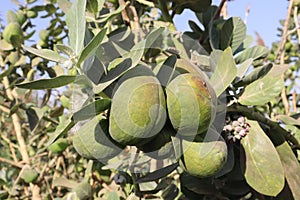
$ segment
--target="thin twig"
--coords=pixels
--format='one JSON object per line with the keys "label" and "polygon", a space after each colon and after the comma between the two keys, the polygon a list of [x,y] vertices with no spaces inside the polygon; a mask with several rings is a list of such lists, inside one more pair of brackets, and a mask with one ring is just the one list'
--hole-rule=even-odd
{"label": "thin twig", "polygon": [[294,15],[293,13],[294,17],[294,23],[296,27],[295,30],[296,28],[298,39],[298,44],[300,44],[300,30],[298,16],[298,6],[295,6],[294,9]]}
{"label": "thin twig", "polygon": [[[285,62],[285,45],[287,40],[288,32],[289,25],[292,12],[293,2],[293,0],[290,0],[288,9],[285,22],[284,25],[283,34],[282,32],[282,37],[279,49],[277,51],[275,56],[275,60],[277,60],[279,56],[280,58],[280,65],[283,65]],[[290,113],[290,108],[286,93],[286,89],[285,86],[282,90],[281,95],[282,102],[284,106],[285,110],[285,112],[288,116]],[[285,81],[285,78],[283,73],[281,77],[282,81]]]}
{"label": "thin twig", "polygon": [[0,162],[3,162],[18,168],[22,168],[24,166],[22,164],[14,162],[14,161],[9,160],[5,158],[0,157]]}

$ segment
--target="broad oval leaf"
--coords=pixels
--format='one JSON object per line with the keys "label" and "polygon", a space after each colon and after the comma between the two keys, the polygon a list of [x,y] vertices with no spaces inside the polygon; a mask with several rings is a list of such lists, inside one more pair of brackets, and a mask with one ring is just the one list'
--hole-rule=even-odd
{"label": "broad oval leaf", "polygon": [[290,116],[284,115],[277,115],[276,118],[280,120],[284,123],[290,125],[295,125],[300,126],[300,120],[294,118]]}
{"label": "broad oval leaf", "polygon": [[252,83],[247,86],[242,94],[239,98],[238,100],[241,104],[246,105],[263,105],[268,102],[274,98],[278,95],[279,95],[282,90],[283,86],[284,88],[284,83],[280,77],[274,77],[270,75],[266,75],[266,76]]}
{"label": "broad oval leaf", "polygon": [[283,139],[285,138],[281,138],[281,142],[282,141],[280,145],[276,146],[276,149],[280,157],[282,164],[284,168],[285,176],[290,190],[295,200],[296,199],[300,199],[300,192],[299,188],[300,184],[300,168],[299,163],[288,143]]}
{"label": "broad oval leaf", "polygon": [[264,76],[272,69],[273,66],[270,62],[269,64],[259,67],[255,68],[252,72],[234,85],[237,87],[248,85],[253,82],[263,77]]}
{"label": "broad oval leaf", "polygon": [[83,48],[84,41],[84,37],[83,30],[85,30],[86,24],[85,16],[86,4],[86,0],[74,0],[71,7],[68,11],[66,15],[66,23],[69,30],[69,35],[70,45],[71,47],[74,51],[76,55],[80,55],[79,54]]}
{"label": "broad oval leaf", "polygon": [[[277,196],[281,191],[284,187],[285,182],[284,171],[280,158],[274,146],[271,141],[264,132],[256,121],[247,120],[251,127],[247,136],[240,141],[244,151],[241,152],[241,167],[244,174],[246,180],[249,185],[258,192],[265,195],[272,196]],[[245,154],[243,156],[242,152]]]}
{"label": "broad oval leaf", "polygon": [[238,78],[242,78],[246,73],[250,67],[253,61],[253,59],[251,58],[249,59],[248,59],[242,63],[240,65],[237,69],[237,76]]}
{"label": "broad oval leaf", "polygon": [[36,80],[34,81],[24,83],[16,84],[17,87],[27,89],[38,90],[47,89],[51,89],[61,87],[69,84],[75,81],[77,76],[73,76],[63,75],[62,76],[58,76],[53,78]]}
{"label": "broad oval leaf", "polygon": [[29,52],[38,56],[46,59],[52,61],[60,63],[62,63],[68,60],[68,59],[62,56],[58,53],[54,51],[47,49],[36,49],[31,47],[25,46],[22,47],[27,51],[29,51]]}
{"label": "broad oval leaf", "polygon": [[233,29],[232,34],[231,47],[234,54],[236,51],[240,46],[243,42],[246,37],[246,26],[242,19],[239,17],[233,17],[232,19]]}
{"label": "broad oval leaf", "polygon": [[245,61],[250,58],[253,58],[253,60],[257,60],[257,59],[266,57],[268,55],[269,51],[267,47],[261,46],[256,46],[248,48],[242,52],[237,56],[235,60],[237,64]]}
{"label": "broad oval leaf", "polygon": [[237,73],[237,69],[233,58],[232,52],[230,47],[228,47],[222,54],[220,59],[219,60],[216,68],[213,74],[210,79],[210,82],[213,87],[215,91],[217,96],[218,96],[224,92],[225,90],[235,78]]}

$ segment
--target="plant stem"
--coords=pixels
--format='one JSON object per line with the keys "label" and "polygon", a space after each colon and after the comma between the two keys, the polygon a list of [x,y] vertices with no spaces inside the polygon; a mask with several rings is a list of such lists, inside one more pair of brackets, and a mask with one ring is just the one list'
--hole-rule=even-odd
{"label": "plant stem", "polygon": [[240,113],[246,117],[251,120],[255,120],[264,124],[271,128],[274,132],[269,134],[274,135],[278,134],[283,135],[286,140],[289,141],[295,145],[299,145],[299,143],[296,138],[295,138],[279,125],[278,123],[267,118],[262,114],[256,111],[252,108],[251,108],[237,104],[232,104],[231,106],[227,108],[227,112],[236,112]]}

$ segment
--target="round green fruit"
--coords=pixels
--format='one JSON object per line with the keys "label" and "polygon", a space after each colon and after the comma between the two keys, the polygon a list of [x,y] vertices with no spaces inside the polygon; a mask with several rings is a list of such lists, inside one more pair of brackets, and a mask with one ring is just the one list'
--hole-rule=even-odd
{"label": "round green fruit", "polygon": [[15,22],[13,23],[9,23],[5,28],[3,32],[3,36],[4,40],[13,45],[18,47],[22,44],[24,39],[23,36],[23,32],[19,24]]}
{"label": "round green fruit", "polygon": [[108,121],[100,118],[96,116],[78,129],[73,137],[73,143],[74,147],[79,154],[83,157],[90,159],[95,159],[99,161],[106,161],[118,155],[122,151],[123,147],[114,142],[110,137],[108,133]]}
{"label": "round green fruit", "polygon": [[52,153],[58,154],[63,152],[69,145],[68,140],[64,138],[59,138],[58,140],[51,144],[48,148]]}
{"label": "round green fruit", "polygon": [[160,159],[160,160],[168,158],[174,155],[174,150],[171,138],[172,135],[173,137],[176,133],[176,131],[175,131],[170,123],[166,123],[162,130],[151,140],[147,143],[143,145],[137,145],[138,149],[142,150],[146,155],[155,159]]}
{"label": "round green fruit", "polygon": [[183,153],[179,161],[181,168],[188,173],[193,176],[199,177],[201,178],[214,176],[217,172],[221,170],[225,164],[227,159],[227,145],[223,139],[215,130],[209,129],[209,130],[202,142],[193,142],[185,140],[182,140],[182,147]]}
{"label": "round green fruit", "polygon": [[210,125],[213,121],[216,113],[215,109],[216,103],[216,95],[214,91],[207,81],[206,81],[200,76],[196,74],[186,73],[187,74],[182,74],[173,79],[170,83],[166,88],[167,100],[167,106],[170,119],[173,126],[176,130],[179,135],[186,139],[192,139],[198,134],[204,134],[208,129]]}
{"label": "round green fruit", "polygon": [[[164,93],[159,81],[153,74],[149,75],[144,75],[135,69],[136,70],[129,71],[119,82],[119,86],[113,95],[110,113],[110,122],[109,131],[112,138],[119,143],[126,145],[144,144],[154,137],[163,127],[166,121],[165,100]],[[137,76],[133,75],[138,72]]]}

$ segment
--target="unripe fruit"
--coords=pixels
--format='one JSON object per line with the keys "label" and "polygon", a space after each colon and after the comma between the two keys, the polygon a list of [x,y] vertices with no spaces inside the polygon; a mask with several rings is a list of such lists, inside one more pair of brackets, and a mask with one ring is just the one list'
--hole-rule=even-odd
{"label": "unripe fruit", "polygon": [[142,146],[138,145],[137,144],[138,149],[142,150],[146,155],[155,159],[164,159],[169,158],[173,155],[175,155],[171,137],[176,135],[176,131],[175,131],[170,123],[166,123],[162,130],[150,141]]}
{"label": "unripe fruit", "polygon": [[214,175],[223,168],[226,162],[227,158],[227,146],[225,142],[221,136],[214,130],[210,129],[206,136],[204,140],[199,142],[193,142],[182,140],[182,144],[183,154],[179,162],[180,166],[188,173],[193,176],[199,177],[201,178],[206,177],[210,177]]}
{"label": "unripe fruit", "polygon": [[113,96],[110,114],[110,123],[109,130],[110,134],[114,140],[124,145],[134,145],[139,144],[141,145],[146,143],[162,129],[165,123],[166,118],[165,101],[163,90],[157,78],[153,76],[152,71],[148,76],[146,70],[144,76],[143,71],[133,69],[126,74],[125,73],[124,80],[119,81],[120,85],[117,89]]}
{"label": "unripe fruit", "polygon": [[166,89],[167,99],[167,106],[170,119],[173,126],[177,131],[177,133],[187,139],[192,139],[198,134],[205,134],[215,117],[216,95],[209,83],[196,74],[185,73],[178,76],[170,82]]}
{"label": "unripe fruit", "polygon": [[14,22],[15,23],[9,23],[5,28],[3,32],[3,36],[4,40],[5,40],[9,43],[16,47],[18,47],[22,44],[24,39],[23,37],[23,33],[21,28],[19,24]]}
{"label": "unripe fruit", "polygon": [[106,161],[116,156],[121,152],[123,148],[115,143],[110,137],[108,133],[108,123],[106,119],[101,119],[97,116],[92,119],[86,123],[77,131],[73,137],[73,145],[77,152],[83,157],[90,159],[95,159],[99,161]]}

